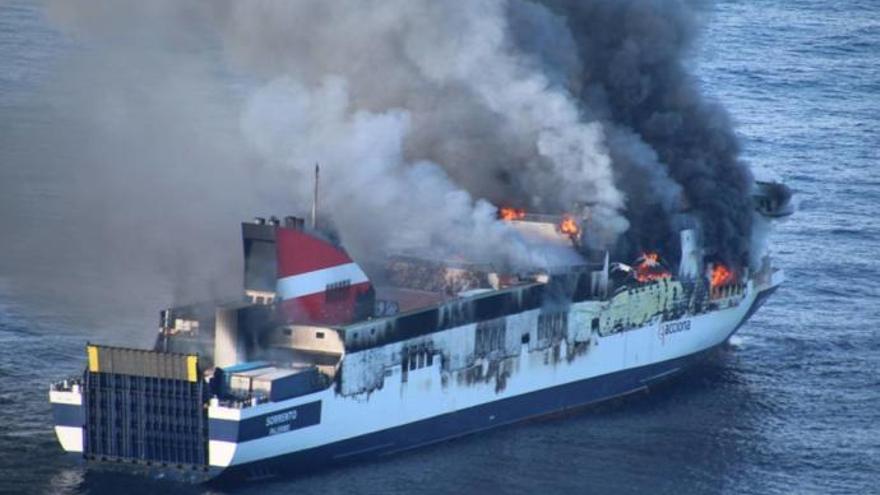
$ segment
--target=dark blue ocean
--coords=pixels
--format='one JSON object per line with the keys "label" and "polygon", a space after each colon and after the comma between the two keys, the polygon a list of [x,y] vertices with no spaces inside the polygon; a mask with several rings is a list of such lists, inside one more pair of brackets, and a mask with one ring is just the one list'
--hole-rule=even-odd
{"label": "dark blue ocean", "polygon": [[[484,493],[779,494],[880,493],[880,204],[880,2],[873,0],[818,1],[726,0],[712,7],[701,47],[692,63],[707,92],[726,106],[737,123],[746,158],[757,172],[781,179],[795,190],[800,210],[772,234],[772,251],[777,265],[785,269],[788,282],[715,359],[658,391],[573,416],[506,428],[382,460],[323,472],[304,478],[237,487],[231,493]],[[74,213],[94,208],[60,201],[71,187],[83,188],[74,170],[44,166],[34,156],[46,157],[63,166],[66,156],[53,156],[54,143],[80,140],[75,128],[56,125],[65,115],[50,111],[63,94],[45,91],[75,45],[45,19],[38,3],[0,0],[0,251],[0,493],[221,493],[218,488],[191,487],[88,473],[63,456],[51,430],[47,385],[83,369],[85,343],[90,340],[137,346],[151,344],[158,308],[171,303],[165,275],[178,267],[163,267],[157,272],[140,268],[108,283],[108,267],[147,266],[110,249],[100,257],[85,257],[76,232],[92,219]],[[101,241],[110,246],[127,243],[110,235]],[[168,245],[187,240],[169,232]],[[98,186],[87,197],[102,197]]]}

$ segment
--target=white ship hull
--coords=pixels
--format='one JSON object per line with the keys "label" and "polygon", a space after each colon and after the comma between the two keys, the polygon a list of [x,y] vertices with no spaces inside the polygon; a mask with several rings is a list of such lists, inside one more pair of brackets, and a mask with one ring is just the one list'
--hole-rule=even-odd
{"label": "white ship hull", "polygon": [[[750,281],[736,303],[722,309],[663,322],[658,319],[644,326],[604,336],[588,329],[589,302],[572,304],[566,338],[542,349],[532,340],[528,343],[517,342],[519,351],[500,359],[481,358],[453,372],[438,359],[421,361],[415,369],[406,370],[406,380],[400,364],[384,369],[381,386],[368,391],[346,394],[338,386],[284,401],[230,408],[212,400],[208,410],[208,468],[202,472],[181,472],[162,466],[140,466],[147,471],[199,481],[213,477],[255,478],[308,471],[349,460],[389,454],[499,426],[595,403],[644,389],[664,379],[669,378],[726,341],[782,282],[782,273],[777,271],[762,286]],[[76,390],[50,392],[60,444],[69,452],[84,452],[82,393]],[[365,374],[376,368],[376,352],[392,356],[404,342],[364,351],[345,356],[350,366],[343,369],[343,381],[362,367]],[[473,324],[429,335],[438,347],[473,344]],[[507,317],[508,334],[519,335],[517,325],[534,325],[538,309]],[[534,327],[518,329],[534,335]]]}
{"label": "white ship hull", "polygon": [[[339,244],[295,217],[286,217],[283,226],[274,219],[242,224],[245,300],[168,308],[160,313],[160,333],[153,351],[88,344],[88,365],[82,376],[51,385],[50,394],[56,434],[65,451],[77,454],[95,466],[189,481],[229,478],[251,479],[308,472],[356,459],[392,454],[475,432],[580,407],[643,390],[674,375],[727,341],[784,280],[765,255],[759,269],[734,271],[715,260],[709,266],[693,229],[681,230],[677,273],[673,274],[656,253],[644,253],[633,266],[609,261],[578,264],[546,272],[510,273],[392,257],[385,268],[388,287],[376,287]],[[556,221],[522,218],[516,225],[537,229],[577,252],[580,243]],[[758,212],[766,216],[787,204],[787,195],[758,195]]]}
{"label": "white ship hull", "polygon": [[[284,402],[263,404],[241,409],[212,405],[209,410],[209,464],[216,469],[250,477],[299,471],[356,458],[393,453],[485,429],[604,400],[643,389],[679,371],[708,351],[722,345],[781,282],[779,271],[766,287],[756,287],[750,282],[740,303],[728,308],[671,321],[659,322],[603,337],[592,333],[586,346],[574,351],[574,324],[567,339],[545,349],[533,349],[523,343],[517,356],[493,363],[484,358],[465,371],[444,371],[439,358],[421,368],[408,371],[404,382],[400,365],[387,369],[381,388],[345,397],[333,388]],[[571,306],[570,321],[577,322],[582,303]],[[444,331],[454,340],[457,328]],[[433,334],[433,342],[442,341],[442,335]]]}

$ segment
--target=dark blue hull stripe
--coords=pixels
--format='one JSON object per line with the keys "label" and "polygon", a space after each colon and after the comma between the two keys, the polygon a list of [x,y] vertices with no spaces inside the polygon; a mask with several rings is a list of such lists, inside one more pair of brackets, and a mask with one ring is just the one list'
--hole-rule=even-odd
{"label": "dark blue hull stripe", "polygon": [[83,407],[79,405],[75,405],[56,403],[52,403],[51,406],[52,414],[55,426],[64,426],[83,427],[85,418]]}
{"label": "dark blue hull stripe", "polygon": [[[313,472],[340,463],[397,453],[426,445],[525,420],[586,406],[645,389],[672,376],[716,350],[718,346],[697,353],[663,362],[617,372],[496,401],[362,436],[302,451],[226,468],[218,473],[217,480],[234,480],[257,479],[276,475],[285,476]],[[766,300],[775,288],[760,293],[741,323],[729,334],[728,339]]]}
{"label": "dark blue hull stripe", "polygon": [[268,475],[291,475],[314,471],[337,463],[395,453],[540,416],[557,413],[646,389],[650,385],[672,376],[692,362],[701,358],[710,351],[703,351],[698,354],[558,386],[478,406],[315,448],[228,468],[219,474],[222,479],[262,478]]}
{"label": "dark blue hull stripe", "polygon": [[210,418],[209,423],[209,439],[214,440],[232,442],[243,442],[319,424],[321,415],[321,401],[314,401],[278,411],[238,421]]}

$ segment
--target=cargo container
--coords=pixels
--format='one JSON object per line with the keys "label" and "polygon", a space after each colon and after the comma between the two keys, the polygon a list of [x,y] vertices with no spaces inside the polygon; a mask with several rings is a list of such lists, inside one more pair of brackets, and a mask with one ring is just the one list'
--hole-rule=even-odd
{"label": "cargo container", "polygon": [[229,395],[231,388],[231,379],[233,375],[252,371],[260,369],[273,367],[270,363],[263,361],[252,361],[240,363],[222,368],[218,367],[214,371],[212,382],[212,394],[222,397]]}
{"label": "cargo container", "polygon": [[244,398],[249,396],[253,390],[253,379],[258,376],[279,371],[278,368],[270,366],[231,374],[229,378],[229,383],[227,393],[232,396]]}
{"label": "cargo container", "polygon": [[259,394],[267,397],[270,401],[275,402],[304,395],[314,390],[319,383],[319,374],[316,366],[298,370],[279,370],[252,377],[252,391],[255,395]]}
{"label": "cargo container", "polygon": [[262,368],[267,368],[272,366],[271,363],[264,361],[251,361],[247,362],[244,362],[222,368],[216,369],[228,375],[250,371]]}

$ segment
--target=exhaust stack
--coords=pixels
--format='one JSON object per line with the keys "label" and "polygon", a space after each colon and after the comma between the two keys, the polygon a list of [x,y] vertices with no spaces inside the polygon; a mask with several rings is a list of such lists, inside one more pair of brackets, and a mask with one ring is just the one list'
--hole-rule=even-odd
{"label": "exhaust stack", "polygon": [[316,229],[317,215],[318,202],[319,186],[319,164],[316,163],[315,168],[314,191],[313,198],[313,202],[311,212],[311,227],[314,231]]}

